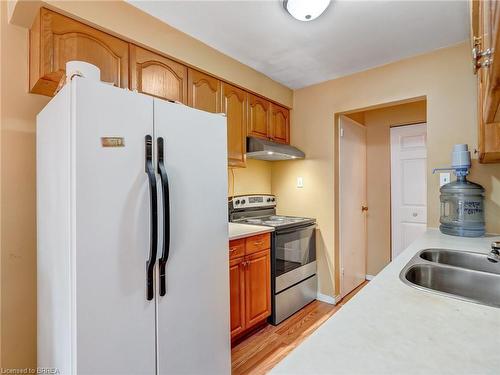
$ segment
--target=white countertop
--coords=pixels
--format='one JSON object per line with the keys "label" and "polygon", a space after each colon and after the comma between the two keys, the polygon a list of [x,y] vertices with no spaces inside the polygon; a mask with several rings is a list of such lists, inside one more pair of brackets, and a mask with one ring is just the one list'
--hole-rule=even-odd
{"label": "white countertop", "polygon": [[425,248],[434,247],[481,252],[489,252],[491,242],[500,237],[464,238],[443,235],[437,230],[431,229],[422,237],[413,243],[370,282],[354,297],[272,370],[273,374],[480,374],[500,374],[500,309],[458,300],[415,289],[400,282],[399,273],[416,252]]}
{"label": "white countertop", "polygon": [[233,240],[251,236],[275,231],[273,227],[262,226],[236,223],[231,223],[230,221],[229,226],[229,240]]}

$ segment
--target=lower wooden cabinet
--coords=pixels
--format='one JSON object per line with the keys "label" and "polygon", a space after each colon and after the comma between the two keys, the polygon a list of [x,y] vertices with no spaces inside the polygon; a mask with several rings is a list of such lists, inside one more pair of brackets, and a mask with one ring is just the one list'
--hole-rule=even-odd
{"label": "lower wooden cabinet", "polygon": [[[260,323],[266,320],[271,315],[271,299],[270,297],[271,289],[269,234],[264,235],[264,239],[262,235],[251,237],[246,240],[241,240],[231,241],[230,246],[230,288],[231,338],[240,337]],[[250,248],[251,243],[259,243],[261,247],[256,253],[254,248]],[[241,252],[241,246],[245,246],[245,255],[241,256]],[[238,254],[240,256],[236,257],[232,254]],[[249,249],[248,253],[246,250],[247,246]]]}
{"label": "lower wooden cabinet", "polygon": [[241,258],[230,261],[230,306],[231,338],[243,332],[246,326],[245,321],[245,269],[243,265],[242,257]]}
{"label": "lower wooden cabinet", "polygon": [[270,250],[263,251],[250,255],[245,262],[245,299],[246,321],[247,327],[251,327],[267,318],[271,314],[270,305]]}

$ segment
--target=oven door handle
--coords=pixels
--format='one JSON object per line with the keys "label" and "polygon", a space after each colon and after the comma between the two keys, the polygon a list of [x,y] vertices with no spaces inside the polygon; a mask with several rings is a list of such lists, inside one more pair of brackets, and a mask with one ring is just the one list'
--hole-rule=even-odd
{"label": "oven door handle", "polygon": [[311,229],[313,229],[317,226],[316,225],[315,223],[311,224],[310,224],[298,227],[294,227],[289,229],[277,230],[275,232],[276,235],[293,233],[299,231]]}

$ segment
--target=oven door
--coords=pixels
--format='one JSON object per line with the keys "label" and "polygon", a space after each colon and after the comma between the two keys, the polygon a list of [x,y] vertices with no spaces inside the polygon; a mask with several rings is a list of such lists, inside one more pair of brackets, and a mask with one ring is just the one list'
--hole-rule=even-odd
{"label": "oven door", "polygon": [[276,231],[274,241],[274,266],[275,288],[274,292],[277,293],[292,286],[309,277],[316,274],[316,242],[315,229],[316,225],[312,224],[304,227],[285,229]]}

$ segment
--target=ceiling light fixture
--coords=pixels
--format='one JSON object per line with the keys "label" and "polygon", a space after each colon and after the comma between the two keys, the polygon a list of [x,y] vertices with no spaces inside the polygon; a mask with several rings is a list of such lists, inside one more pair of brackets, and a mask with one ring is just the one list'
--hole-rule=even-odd
{"label": "ceiling light fixture", "polygon": [[296,19],[302,21],[310,21],[315,19],[321,15],[326,10],[330,3],[330,0],[284,0],[283,5],[289,14]]}

